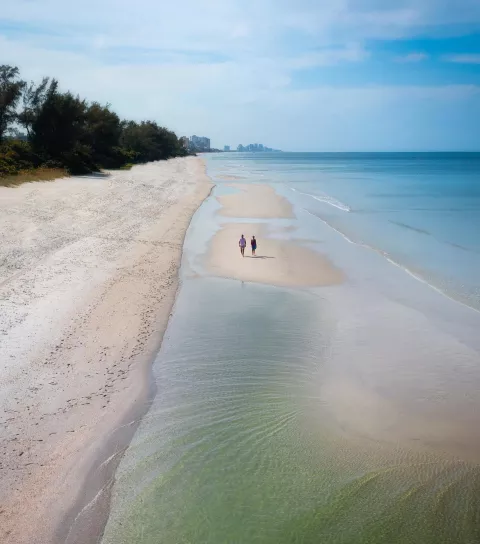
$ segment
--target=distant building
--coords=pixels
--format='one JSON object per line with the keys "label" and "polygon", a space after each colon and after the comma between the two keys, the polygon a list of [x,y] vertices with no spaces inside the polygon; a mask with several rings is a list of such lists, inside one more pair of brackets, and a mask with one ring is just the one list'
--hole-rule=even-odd
{"label": "distant building", "polygon": [[237,147],[237,152],[244,152],[245,150],[244,146],[241,144],[240,143]]}
{"label": "distant building", "polygon": [[231,148],[230,147],[229,145],[225,145],[224,148],[224,152],[229,152]]}
{"label": "distant building", "polygon": [[254,144],[249,144],[245,146],[241,144],[240,143],[237,147],[237,151],[240,152],[278,152],[278,150],[273,149],[258,143],[252,143]]}
{"label": "distant building", "polygon": [[190,141],[189,143],[189,138],[185,136],[184,136],[180,138],[180,142],[183,148],[188,150],[190,146],[189,147]]}
{"label": "distant building", "polygon": [[210,139],[206,137],[201,137],[194,135],[190,138],[190,143],[189,148],[193,151],[210,151]]}

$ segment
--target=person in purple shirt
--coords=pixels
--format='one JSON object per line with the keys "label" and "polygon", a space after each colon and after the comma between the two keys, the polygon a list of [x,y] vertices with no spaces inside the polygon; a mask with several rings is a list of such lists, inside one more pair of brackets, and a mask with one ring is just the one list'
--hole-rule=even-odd
{"label": "person in purple shirt", "polygon": [[245,240],[243,233],[239,241],[239,245],[242,257],[243,256],[244,256],[245,249],[246,245],[246,238]]}

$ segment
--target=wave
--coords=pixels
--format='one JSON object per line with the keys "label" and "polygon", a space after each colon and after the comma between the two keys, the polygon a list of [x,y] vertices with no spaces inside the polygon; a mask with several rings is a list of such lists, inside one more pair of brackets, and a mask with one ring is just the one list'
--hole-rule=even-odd
{"label": "wave", "polygon": [[397,261],[387,252],[359,241],[354,241],[341,231],[336,228],[327,221],[315,213],[309,211],[304,208],[304,211],[320,220],[326,225],[344,238],[349,243],[371,250],[385,258],[389,263],[399,268],[416,280],[424,284],[438,293],[463,306],[480,314],[480,309],[452,295],[446,291],[429,282],[423,277]]}
{"label": "wave", "polygon": [[316,200],[330,205],[336,208],[346,212],[351,212],[351,208],[347,205],[336,199],[325,194],[319,195],[314,195],[309,193],[303,192],[291,187],[290,189],[295,192],[303,195],[308,196]]}
{"label": "wave", "polygon": [[365,247],[369,249],[374,249],[369,246],[359,242],[354,241],[342,232],[334,227],[329,223],[321,217],[315,213],[308,210],[304,209],[305,212],[315,217],[321,221],[330,228],[339,234],[348,242],[352,244],[359,245]]}

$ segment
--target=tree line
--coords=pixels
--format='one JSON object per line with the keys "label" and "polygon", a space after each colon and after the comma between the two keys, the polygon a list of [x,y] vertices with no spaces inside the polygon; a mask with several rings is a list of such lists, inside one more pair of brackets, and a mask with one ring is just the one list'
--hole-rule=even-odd
{"label": "tree line", "polygon": [[69,91],[61,92],[57,79],[45,77],[39,83],[22,81],[18,67],[0,64],[0,176],[13,175],[21,171],[39,167],[63,168],[74,175],[96,171],[102,168],[119,168],[128,164],[141,163],[185,155],[186,151],[174,133],[150,120],[139,122],[120,119],[109,104],[103,105],[97,102],[90,102]]}

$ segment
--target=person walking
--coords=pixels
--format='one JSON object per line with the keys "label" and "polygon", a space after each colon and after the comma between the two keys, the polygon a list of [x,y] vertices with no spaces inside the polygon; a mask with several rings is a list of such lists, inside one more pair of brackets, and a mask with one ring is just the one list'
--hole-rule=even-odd
{"label": "person walking", "polygon": [[257,242],[255,236],[252,236],[251,243],[252,256],[255,256],[255,254],[257,247]]}
{"label": "person walking", "polygon": [[239,241],[239,245],[242,257],[244,257],[244,255],[246,244],[246,238],[245,240],[243,233]]}

